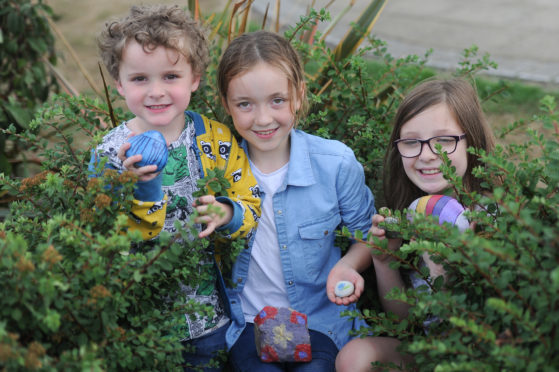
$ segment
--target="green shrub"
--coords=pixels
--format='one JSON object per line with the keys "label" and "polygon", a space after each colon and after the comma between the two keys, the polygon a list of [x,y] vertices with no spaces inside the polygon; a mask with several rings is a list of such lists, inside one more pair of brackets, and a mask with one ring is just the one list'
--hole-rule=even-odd
{"label": "green shrub", "polygon": [[[50,7],[41,0],[37,1],[25,0],[0,0],[0,77],[2,81],[0,85],[0,128],[5,129],[13,122],[18,130],[24,129],[31,120],[37,107],[47,100],[49,94],[57,89],[57,82],[47,66],[47,63],[56,64],[56,57],[54,46],[54,39],[45,15],[51,13]],[[0,133],[0,172],[9,174],[11,170],[9,159],[13,159],[21,149],[16,140],[13,146],[7,146],[5,137]]]}
{"label": "green shrub", "polygon": [[[175,370],[182,360],[177,331],[186,314],[207,314],[213,312],[213,308],[179,299],[179,281],[195,285],[206,279],[198,270],[202,252],[209,244],[208,240],[190,241],[189,237],[195,234],[194,224],[179,229],[178,236],[161,233],[159,241],[143,249],[135,245],[141,238],[138,233],[125,232],[126,214],[131,205],[134,178],[131,174],[106,171],[103,178],[88,178],[87,169],[90,151],[74,146],[73,138],[79,134],[93,141],[101,139],[104,123],[109,121],[106,104],[86,98],[58,95],[41,109],[27,131],[17,135],[17,139],[42,155],[44,171],[32,177],[16,180],[1,177],[2,188],[15,200],[10,203],[10,214],[0,226],[0,276],[3,288],[0,304],[0,367],[10,370]],[[48,141],[36,134],[50,130],[56,134]],[[233,257],[241,246],[237,245],[227,249]],[[213,179],[211,185],[214,190],[220,189]],[[212,178],[220,181],[220,173],[214,173]],[[117,110],[116,115],[119,120],[123,118],[122,112]]]}

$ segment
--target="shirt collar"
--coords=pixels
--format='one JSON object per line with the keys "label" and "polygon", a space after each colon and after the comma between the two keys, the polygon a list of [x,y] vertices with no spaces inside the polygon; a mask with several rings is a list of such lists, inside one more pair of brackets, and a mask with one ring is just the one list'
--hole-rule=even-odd
{"label": "shirt collar", "polygon": [[[291,143],[290,150],[290,160],[286,180],[286,185],[301,186],[308,186],[316,183],[310,158],[309,145],[305,133],[299,130],[292,129],[290,133],[290,139]],[[248,157],[248,145],[247,141],[243,139],[241,145]]]}
{"label": "shirt collar", "polygon": [[316,182],[313,171],[311,162],[309,145],[307,141],[307,137],[304,132],[294,129],[291,132],[291,139],[290,162],[287,177],[287,184],[297,186],[308,186],[313,184]]}

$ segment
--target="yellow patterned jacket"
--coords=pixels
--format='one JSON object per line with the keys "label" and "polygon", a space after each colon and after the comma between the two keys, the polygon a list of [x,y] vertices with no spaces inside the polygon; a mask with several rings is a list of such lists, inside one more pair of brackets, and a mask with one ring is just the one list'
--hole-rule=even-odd
{"label": "yellow patterned jacket", "polygon": [[[141,231],[145,241],[154,238],[163,230],[174,233],[176,221],[186,224],[194,210],[192,205],[194,200],[193,193],[198,190],[197,181],[206,176],[208,170],[219,168],[225,170],[225,176],[231,184],[226,196],[216,198],[221,202],[233,205],[233,219],[225,226],[220,227],[219,231],[222,236],[233,239],[239,237],[250,239],[254,234],[260,213],[260,196],[256,180],[252,174],[247,156],[226,126],[195,113],[187,111],[185,117],[185,128],[177,140],[168,145],[169,156],[165,167],[155,179],[147,182],[136,182],[134,194],[135,198],[129,221],[129,228]],[[229,323],[228,310],[229,304],[220,293],[225,294],[223,277],[216,264],[222,269],[227,266],[217,254],[218,246],[215,254],[211,248],[205,251],[202,259],[197,263],[201,273],[210,274],[207,280],[194,288],[187,285],[181,286],[182,298],[193,300],[213,307],[214,317],[186,316],[177,331],[181,340],[195,339]],[[125,122],[109,132],[94,152],[89,167],[95,174],[100,172],[96,166],[100,157],[106,157],[105,167],[122,171],[124,166],[116,154],[131,132]]]}
{"label": "yellow patterned jacket", "polygon": [[[169,145],[169,159],[160,176],[151,181],[137,183],[134,204],[131,211],[130,228],[139,230],[145,240],[153,238],[163,229],[174,233],[176,220],[186,223],[193,211],[192,203],[194,199],[192,193],[197,190],[196,181],[206,176],[209,169],[225,169],[225,177],[232,185],[227,191],[227,197],[218,197],[218,201],[230,204],[234,211],[232,221],[217,230],[231,239],[253,236],[260,213],[260,198],[257,183],[251,171],[248,158],[233,136],[229,128],[220,123],[193,112],[186,111],[185,128],[177,140]],[[92,170],[100,157],[108,157],[106,167],[123,170],[122,163],[117,155],[119,148],[127,139],[131,132],[124,123],[108,133],[96,150],[89,165]]]}

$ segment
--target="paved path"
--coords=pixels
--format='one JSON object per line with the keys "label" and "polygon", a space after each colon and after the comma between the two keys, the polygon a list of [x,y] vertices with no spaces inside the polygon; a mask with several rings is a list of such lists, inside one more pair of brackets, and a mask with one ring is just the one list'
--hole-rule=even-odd
{"label": "paved path", "polygon": [[[412,54],[423,55],[429,47],[434,50],[429,59],[429,66],[454,70],[463,50],[475,44],[479,47],[479,56],[489,53],[499,66],[497,70],[490,72],[495,75],[538,82],[559,84],[559,0],[389,0],[372,31],[377,36],[388,43],[388,51],[396,57]],[[334,43],[342,37],[352,21],[357,20],[363,9],[369,4],[369,0],[356,0],[355,5],[344,17],[328,41]],[[312,1],[308,0],[281,0],[280,20],[298,19]],[[338,14],[350,0],[335,0],[328,9],[332,15]],[[269,1],[270,9],[274,9],[275,0],[255,0],[253,6],[254,10],[263,11]],[[328,0],[316,0],[315,8],[319,9],[329,2]]]}

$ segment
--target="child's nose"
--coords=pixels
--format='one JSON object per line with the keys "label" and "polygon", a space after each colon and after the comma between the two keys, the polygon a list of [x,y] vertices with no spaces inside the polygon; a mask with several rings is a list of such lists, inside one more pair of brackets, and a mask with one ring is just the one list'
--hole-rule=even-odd
{"label": "child's nose", "polygon": [[433,151],[429,145],[428,143],[422,143],[422,147],[421,152],[419,156],[420,159],[425,160],[431,160],[435,158],[438,158],[438,155],[435,153]]}
{"label": "child's nose", "polygon": [[256,124],[259,125],[263,126],[269,124],[273,121],[273,118],[268,108],[261,106],[257,108],[256,113]]}
{"label": "child's nose", "polygon": [[153,82],[150,84],[149,95],[152,97],[158,98],[163,96],[164,94],[164,90],[162,84],[161,84],[157,82]]}

